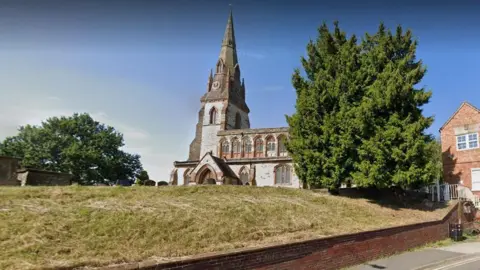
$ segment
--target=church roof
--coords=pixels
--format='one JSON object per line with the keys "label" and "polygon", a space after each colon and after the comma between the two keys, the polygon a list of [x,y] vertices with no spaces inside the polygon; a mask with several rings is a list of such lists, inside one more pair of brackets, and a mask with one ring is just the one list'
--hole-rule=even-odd
{"label": "church roof", "polygon": [[228,177],[238,179],[237,175],[236,175],[228,164],[226,164],[224,160],[215,156],[211,155],[211,156],[213,160],[217,165],[220,169],[225,177]]}

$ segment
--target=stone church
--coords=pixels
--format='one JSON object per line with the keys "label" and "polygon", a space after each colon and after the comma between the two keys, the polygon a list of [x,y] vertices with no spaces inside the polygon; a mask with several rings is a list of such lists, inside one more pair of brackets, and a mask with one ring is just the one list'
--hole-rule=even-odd
{"label": "stone church", "polygon": [[288,127],[250,129],[249,111],[245,98],[246,94],[245,82],[241,76],[237,54],[232,11],[229,16],[221,47],[220,53],[214,72],[210,72],[205,93],[200,99],[201,104],[196,127],[195,137],[190,145],[188,161],[175,161],[170,177],[170,185],[224,184],[268,186],[280,186],[300,188],[301,184],[294,172],[292,161],[287,152],[284,143],[288,135]]}

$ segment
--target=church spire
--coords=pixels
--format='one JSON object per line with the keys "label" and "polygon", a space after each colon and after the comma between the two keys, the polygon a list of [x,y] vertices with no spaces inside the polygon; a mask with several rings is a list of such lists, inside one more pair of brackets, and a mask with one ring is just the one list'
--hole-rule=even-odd
{"label": "church spire", "polygon": [[233,17],[233,13],[231,8],[230,10],[229,17],[227,23],[226,29],[224,35],[224,37],[222,41],[222,46],[229,46],[235,49],[235,39],[234,34]]}
{"label": "church spire", "polygon": [[238,62],[235,39],[233,21],[233,13],[230,8],[230,12],[226,27],[226,28],[222,42],[221,50],[219,58],[222,60],[226,67],[230,69],[232,75],[234,73],[234,69]]}

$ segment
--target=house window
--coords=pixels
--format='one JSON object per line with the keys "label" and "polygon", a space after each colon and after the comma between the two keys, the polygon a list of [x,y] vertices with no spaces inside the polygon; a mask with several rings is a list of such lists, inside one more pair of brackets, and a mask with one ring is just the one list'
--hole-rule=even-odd
{"label": "house window", "polygon": [[252,151],[252,142],[248,137],[246,140],[245,138],[244,145],[244,149],[245,153],[251,153]]}
{"label": "house window", "polygon": [[291,183],[291,167],[287,165],[280,165],[275,168],[275,184],[282,185],[290,185]]}
{"label": "house window", "polygon": [[209,124],[216,124],[217,120],[217,111],[215,107],[213,107],[210,111],[210,115]]}
{"label": "house window", "polygon": [[469,134],[459,135],[456,137],[457,141],[457,148],[458,150],[462,150],[478,148],[478,134],[476,133],[471,133]]}
{"label": "house window", "polygon": [[228,141],[223,141],[221,145],[221,147],[222,155],[229,154],[230,150],[229,148],[229,144]]}
{"label": "house window", "polygon": [[240,153],[241,153],[241,146],[240,142],[236,139],[234,139],[234,141],[232,143],[233,153],[237,154]]}

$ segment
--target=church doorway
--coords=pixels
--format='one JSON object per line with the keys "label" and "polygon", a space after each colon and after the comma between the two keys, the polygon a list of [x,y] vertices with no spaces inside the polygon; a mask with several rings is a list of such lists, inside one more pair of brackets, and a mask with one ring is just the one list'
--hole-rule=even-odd
{"label": "church doorway", "polygon": [[205,167],[203,171],[200,174],[198,183],[201,184],[216,184],[216,175],[214,171],[210,168],[209,167]]}

